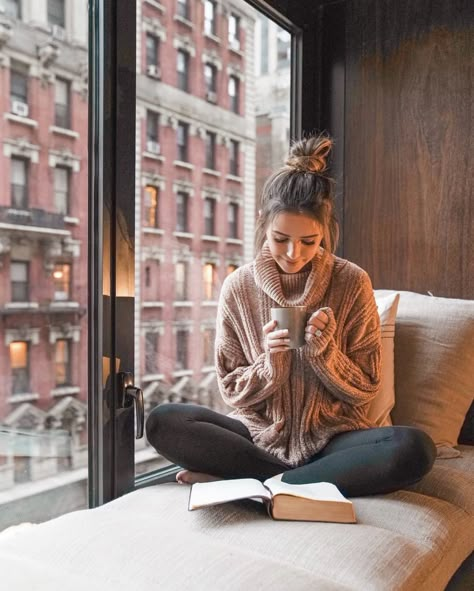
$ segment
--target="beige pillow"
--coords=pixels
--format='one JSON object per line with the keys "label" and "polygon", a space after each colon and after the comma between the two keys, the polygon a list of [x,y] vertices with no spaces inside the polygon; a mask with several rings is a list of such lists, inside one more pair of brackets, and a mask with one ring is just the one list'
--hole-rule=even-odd
{"label": "beige pillow", "polygon": [[381,294],[374,290],[375,298],[380,318],[382,335],[381,362],[381,387],[379,392],[375,399],[370,403],[367,415],[369,419],[373,420],[379,427],[392,425],[390,414],[395,402],[394,377],[394,345],[395,321],[399,299],[399,293]]}
{"label": "beige pillow", "polygon": [[[396,322],[395,355],[395,405],[391,415],[394,424],[417,426],[426,431],[433,439],[438,448],[438,457],[454,457],[460,453],[454,449],[466,414],[474,397],[474,301],[427,296],[410,292],[401,292]],[[394,292],[378,289],[379,296]]]}

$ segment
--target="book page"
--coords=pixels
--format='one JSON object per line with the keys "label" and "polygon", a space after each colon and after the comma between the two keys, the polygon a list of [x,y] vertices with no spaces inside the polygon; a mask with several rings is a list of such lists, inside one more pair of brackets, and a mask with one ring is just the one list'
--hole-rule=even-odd
{"label": "book page", "polygon": [[346,499],[334,484],[325,482],[305,484],[290,484],[282,482],[279,477],[267,479],[264,483],[271,491],[273,495],[282,494],[315,500],[328,501],[334,501],[348,503],[352,502]]}
{"label": "book page", "polygon": [[231,501],[255,497],[270,500],[271,494],[262,483],[255,479],[245,479],[223,480],[205,483],[197,483],[192,485],[189,502],[189,509],[192,510],[201,507],[223,503]]}

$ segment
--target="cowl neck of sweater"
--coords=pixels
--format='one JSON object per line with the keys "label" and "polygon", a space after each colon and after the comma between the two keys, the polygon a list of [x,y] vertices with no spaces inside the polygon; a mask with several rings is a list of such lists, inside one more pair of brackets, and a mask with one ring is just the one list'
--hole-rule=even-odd
{"label": "cowl neck of sweater", "polygon": [[261,289],[280,306],[297,305],[304,305],[308,306],[320,302],[326,291],[329,283],[334,262],[334,257],[321,247],[311,262],[311,268],[309,273],[303,272],[290,274],[295,276],[303,274],[308,276],[301,294],[296,293],[290,298],[286,296],[282,287],[282,274],[279,272],[277,264],[272,256],[267,241],[255,259],[254,266],[254,273],[256,284]]}

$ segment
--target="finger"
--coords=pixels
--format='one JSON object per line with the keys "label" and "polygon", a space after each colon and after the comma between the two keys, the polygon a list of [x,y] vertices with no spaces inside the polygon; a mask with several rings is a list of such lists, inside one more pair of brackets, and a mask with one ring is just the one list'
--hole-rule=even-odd
{"label": "finger", "polygon": [[277,321],[275,320],[270,320],[268,323],[263,326],[263,331],[266,335],[267,334],[275,329],[277,325]]}
{"label": "finger", "polygon": [[315,331],[317,329],[324,330],[324,329],[327,325],[328,324],[323,322],[323,321],[318,318],[317,318],[315,319],[314,319],[310,322],[308,322],[307,327],[315,327]]}
{"label": "finger", "polygon": [[329,317],[326,312],[320,309],[315,312],[314,312],[310,318],[310,321],[314,320],[318,320],[322,321],[325,326],[329,321]]}

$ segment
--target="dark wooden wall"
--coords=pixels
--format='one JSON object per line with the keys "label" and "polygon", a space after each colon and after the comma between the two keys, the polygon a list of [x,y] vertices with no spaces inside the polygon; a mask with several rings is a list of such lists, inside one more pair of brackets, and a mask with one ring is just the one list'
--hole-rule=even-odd
{"label": "dark wooden wall", "polygon": [[339,200],[339,208],[343,231],[341,254],[366,269],[372,277],[374,287],[403,289],[450,297],[474,298],[473,104],[474,50],[474,2],[470,0],[344,0],[321,7],[321,73],[319,91],[326,98],[322,102],[320,124],[336,135],[336,175],[344,188]]}

